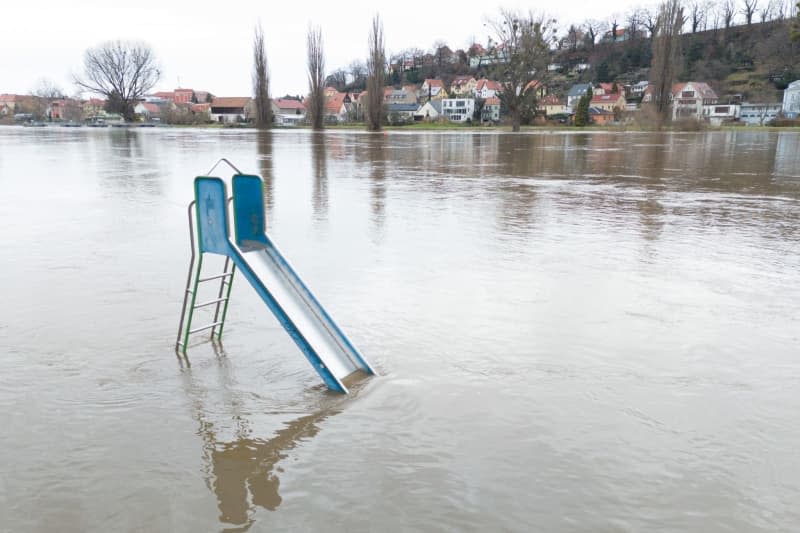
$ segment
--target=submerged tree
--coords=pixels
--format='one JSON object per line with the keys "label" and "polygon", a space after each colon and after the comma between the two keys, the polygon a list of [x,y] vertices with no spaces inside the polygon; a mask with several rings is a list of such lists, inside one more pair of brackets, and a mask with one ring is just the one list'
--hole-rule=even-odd
{"label": "submerged tree", "polygon": [[521,124],[521,117],[526,110],[526,106],[535,105],[535,94],[539,85],[543,83],[550,54],[549,44],[555,33],[555,20],[547,20],[542,16],[535,16],[530,12],[526,15],[507,10],[501,10],[500,17],[489,23],[495,34],[498,45],[494,53],[499,59],[493,67],[494,76],[501,86],[498,96],[512,117],[512,131],[519,132]]}
{"label": "submerged tree", "polygon": [[649,83],[651,88],[652,103],[658,118],[658,126],[662,123],[667,114],[673,83],[677,76],[681,56],[680,35],[685,21],[680,0],[665,0],[660,6],[656,35],[653,41],[653,56],[651,66]]}
{"label": "submerged tree", "polygon": [[385,79],[385,46],[382,21],[377,13],[373,18],[369,36],[369,50],[367,62],[367,69],[368,73],[367,84],[367,128],[371,131],[380,131],[384,113],[383,102]]}
{"label": "submerged tree", "polygon": [[254,32],[253,47],[253,72],[252,76],[255,110],[255,126],[261,129],[270,128],[272,121],[272,114],[269,93],[269,84],[270,82],[263,30],[260,23],[255,28]]}
{"label": "submerged tree", "polygon": [[320,28],[309,25],[307,33],[307,61],[309,88],[309,95],[307,101],[307,111],[313,130],[321,130],[324,126],[324,117],[325,95],[324,91],[325,71],[325,62],[322,36]]}
{"label": "submerged tree", "polygon": [[152,49],[143,42],[117,41],[107,42],[86,51],[84,57],[84,75],[74,77],[74,83],[82,90],[101,95],[107,99],[110,111],[120,113],[127,123],[135,119],[134,107],[137,101],[152,89],[158,81],[161,75]]}

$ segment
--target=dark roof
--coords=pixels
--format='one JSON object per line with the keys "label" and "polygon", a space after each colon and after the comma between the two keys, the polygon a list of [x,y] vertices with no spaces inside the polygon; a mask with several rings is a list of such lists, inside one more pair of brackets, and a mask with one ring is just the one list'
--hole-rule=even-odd
{"label": "dark roof", "polygon": [[581,96],[585,94],[591,86],[590,84],[574,84],[570,89],[567,96]]}
{"label": "dark roof", "polygon": [[402,103],[387,103],[387,109],[390,113],[393,112],[412,112],[418,110],[418,104]]}

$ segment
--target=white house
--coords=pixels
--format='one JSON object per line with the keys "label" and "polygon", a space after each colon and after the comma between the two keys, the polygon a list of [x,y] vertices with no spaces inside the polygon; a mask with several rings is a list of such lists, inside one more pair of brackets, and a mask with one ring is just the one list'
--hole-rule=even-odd
{"label": "white house", "polygon": [[569,113],[574,112],[575,107],[582,96],[586,94],[591,87],[591,84],[575,84],[569,89],[567,96],[567,108]]}
{"label": "white house", "polygon": [[785,89],[782,108],[782,114],[788,118],[797,119],[800,115],[800,79],[789,84],[789,86]]}
{"label": "white house", "polygon": [[414,114],[414,119],[418,121],[423,120],[435,120],[442,115],[442,100],[430,100],[421,105]]}
{"label": "white house", "polygon": [[254,104],[252,98],[248,97],[215,97],[211,104],[210,111],[210,119],[215,122],[226,123],[233,123],[247,121],[254,113]]}
{"label": "white house", "polygon": [[781,103],[742,103],[740,110],[740,121],[750,125],[763,125],[777,118],[781,111],[782,107]]}
{"label": "white house", "polygon": [[501,83],[483,78],[477,82],[474,92],[475,96],[485,99],[496,97],[498,93],[502,90]]}
{"label": "white house", "polygon": [[719,126],[724,122],[735,120],[739,118],[740,110],[740,104],[705,104],[703,107],[703,119],[707,121],[714,126]]}
{"label": "white house", "polygon": [[499,122],[501,105],[499,98],[491,97],[486,100],[481,111],[481,122],[490,122],[495,123]]}
{"label": "white house", "polygon": [[473,120],[472,119],[475,107],[474,108],[475,103],[473,98],[447,98],[442,100],[442,113],[452,122],[462,123]]}
{"label": "white house", "polygon": [[705,113],[706,107],[716,104],[718,99],[716,94],[709,85],[703,82],[687,82],[673,85],[671,96],[672,104],[672,116],[673,120],[680,118],[710,119],[710,115],[714,114],[716,119],[721,117],[724,110],[720,110],[720,113]]}

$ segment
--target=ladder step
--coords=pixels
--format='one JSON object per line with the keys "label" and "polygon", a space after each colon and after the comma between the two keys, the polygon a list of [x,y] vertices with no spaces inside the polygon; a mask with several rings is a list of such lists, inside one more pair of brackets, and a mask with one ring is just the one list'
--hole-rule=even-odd
{"label": "ladder step", "polygon": [[228,272],[220,275],[213,276],[205,278],[204,278],[197,280],[200,282],[204,282],[222,278],[226,278],[232,276],[234,272]]}
{"label": "ladder step", "polygon": [[207,306],[215,304],[221,302],[225,301],[228,299],[223,297],[224,298],[220,298],[211,300],[197,304],[193,307],[196,308],[194,309]]}
{"label": "ladder step", "polygon": [[195,333],[215,327],[222,324],[223,323],[222,321],[218,321],[208,325],[193,329],[189,331],[189,335]]}

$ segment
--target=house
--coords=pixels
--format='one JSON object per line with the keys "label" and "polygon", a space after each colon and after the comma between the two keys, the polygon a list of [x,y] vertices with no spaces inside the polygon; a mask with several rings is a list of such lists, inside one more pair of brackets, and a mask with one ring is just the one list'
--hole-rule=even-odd
{"label": "house", "polygon": [[249,97],[215,97],[211,103],[210,110],[210,117],[213,122],[230,123],[244,122],[254,115],[255,107],[253,99]]}
{"label": "house", "polygon": [[[631,39],[632,35],[629,28],[616,28],[615,32],[611,30],[606,31],[600,41],[602,43],[619,42],[623,42]],[[638,37],[644,36],[644,32],[637,31],[635,36]]]}
{"label": "house", "polygon": [[489,122],[496,123],[500,121],[501,100],[496,97],[490,97],[485,100],[481,113],[481,122],[485,123]]}
{"label": "house", "polygon": [[615,109],[624,110],[626,106],[625,96],[620,93],[614,93],[612,94],[605,94],[593,95],[590,103],[590,107],[594,107],[612,112],[613,113]]}
{"label": "house", "polygon": [[569,114],[569,112],[565,100],[559,98],[555,95],[547,95],[541,102],[540,107],[544,108],[546,117],[550,117],[556,115]]}
{"label": "house", "polygon": [[173,91],[173,100],[176,104],[183,103],[191,103],[195,93],[193,89],[188,89],[178,88]]}
{"label": "house", "polygon": [[388,103],[386,106],[387,115],[390,123],[396,124],[414,121],[414,116],[419,106],[415,103]]}
{"label": "house", "polygon": [[745,103],[741,103],[739,117],[742,122],[749,125],[763,125],[776,119],[781,112],[782,108],[782,103]]}
{"label": "house", "polygon": [[536,99],[541,99],[545,97],[547,93],[547,87],[538,80],[532,80],[526,85],[525,90],[526,92],[533,91]]}
{"label": "house", "polygon": [[450,94],[454,96],[465,96],[474,94],[477,83],[476,79],[474,77],[467,75],[463,75],[454,78],[450,86],[451,87]]}
{"label": "house", "polygon": [[590,122],[594,124],[604,125],[615,121],[614,112],[596,107],[589,107],[589,112]]}
{"label": "house", "polygon": [[285,115],[301,117],[301,121],[305,117],[306,111],[304,103],[298,100],[286,98],[271,99],[271,108],[274,116]]}
{"label": "house", "polygon": [[435,120],[441,116],[442,116],[442,100],[430,100],[419,106],[417,110],[414,114],[414,119],[418,121],[424,120],[426,121]]}
{"label": "house", "polygon": [[641,81],[628,87],[626,92],[628,93],[627,96],[631,99],[641,99],[649,85],[649,81]]}
{"label": "house", "polygon": [[426,79],[423,83],[419,91],[419,99],[423,101],[430,99],[440,99],[447,98],[448,94],[444,87],[443,81],[438,79]]}
{"label": "house", "polygon": [[190,111],[195,117],[200,116],[203,120],[204,123],[210,120],[210,113],[211,103],[196,103],[194,104],[190,104]]}
{"label": "house", "polygon": [[150,96],[154,98],[166,101],[174,101],[175,96],[173,91],[165,92],[167,91],[160,91],[151,94]]}
{"label": "house", "polygon": [[682,83],[674,84],[671,92],[672,110],[672,116],[673,120],[680,118],[691,118],[702,119],[704,114],[704,106],[712,105],[717,103],[717,95],[708,84],[701,82],[688,82]]}
{"label": "house", "polygon": [[7,114],[13,114],[15,107],[17,102],[18,96],[13,94],[0,94],[0,110],[5,109]]}
{"label": "house", "polygon": [[350,104],[353,102],[346,93],[341,93],[334,90],[333,92],[326,90],[326,99],[324,109],[325,120],[329,122],[347,122],[350,115],[348,107],[346,104]]}
{"label": "house", "polygon": [[384,88],[384,101],[387,103],[416,104],[417,101],[416,87],[412,86],[407,86],[399,89],[388,87]]}
{"label": "house", "polygon": [[787,88],[784,90],[784,94],[782,106],[782,112],[785,117],[793,119],[800,117],[800,79],[789,84]]}
{"label": "house", "polygon": [[703,106],[703,113],[702,118],[714,126],[719,126],[725,122],[735,121],[739,118],[740,110],[740,104],[707,104]]}
{"label": "house", "polygon": [[485,99],[496,97],[502,90],[502,85],[498,82],[483,78],[477,82],[474,91],[475,97],[479,97]]}
{"label": "house", "polygon": [[158,104],[146,102],[139,102],[134,108],[134,112],[142,117],[146,120],[152,120],[156,119],[159,120],[161,119],[162,111]]}
{"label": "house", "polygon": [[483,66],[505,63],[508,61],[507,57],[507,53],[504,46],[501,44],[494,47],[490,50],[478,55],[471,56],[469,59],[469,63],[470,69],[478,69]]}
{"label": "house", "polygon": [[598,83],[594,85],[593,90],[593,95],[606,95],[610,94],[619,93],[621,85],[616,83]]}
{"label": "house", "polygon": [[442,100],[442,107],[443,115],[448,118],[451,122],[464,123],[468,121],[471,121],[474,113],[475,103],[473,98],[447,98]]}
{"label": "house", "polygon": [[592,86],[589,84],[575,84],[569,89],[567,96],[567,108],[569,113],[573,113],[579,99],[587,93]]}

